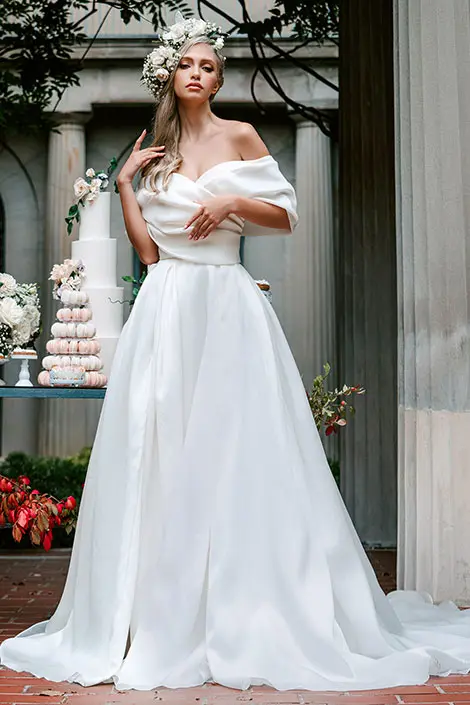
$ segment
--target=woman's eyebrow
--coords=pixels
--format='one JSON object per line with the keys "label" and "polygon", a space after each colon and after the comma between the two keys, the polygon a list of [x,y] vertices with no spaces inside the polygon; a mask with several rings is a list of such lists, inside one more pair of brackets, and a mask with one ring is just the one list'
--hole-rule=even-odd
{"label": "woman's eyebrow", "polygon": [[[212,59],[208,58],[202,58],[201,61],[201,63],[209,63],[214,64],[214,62]],[[184,60],[194,61],[192,57],[188,56],[185,56],[181,57],[181,60],[186,59]]]}

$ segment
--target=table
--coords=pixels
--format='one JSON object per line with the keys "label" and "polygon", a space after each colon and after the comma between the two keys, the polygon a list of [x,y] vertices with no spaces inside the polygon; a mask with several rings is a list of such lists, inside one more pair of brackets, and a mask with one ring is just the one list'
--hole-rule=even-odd
{"label": "table", "polygon": [[51,387],[34,386],[30,387],[21,387],[5,385],[0,387],[0,398],[62,398],[77,399],[81,398],[86,399],[101,399],[105,397],[106,388],[89,388]]}

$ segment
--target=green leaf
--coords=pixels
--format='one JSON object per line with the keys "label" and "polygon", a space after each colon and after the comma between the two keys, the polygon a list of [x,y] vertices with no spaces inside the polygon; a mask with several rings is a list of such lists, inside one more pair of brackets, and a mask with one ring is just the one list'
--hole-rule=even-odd
{"label": "green leaf", "polygon": [[133,277],[129,275],[125,275],[121,277],[122,280],[126,282],[133,282],[135,281]]}
{"label": "green leaf", "polygon": [[116,157],[112,157],[109,165],[107,171],[108,176],[112,174],[115,170],[117,167],[118,163]]}

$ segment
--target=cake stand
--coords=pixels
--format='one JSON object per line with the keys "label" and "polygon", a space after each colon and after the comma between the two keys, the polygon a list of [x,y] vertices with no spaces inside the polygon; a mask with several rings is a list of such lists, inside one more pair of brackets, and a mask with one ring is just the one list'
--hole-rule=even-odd
{"label": "cake stand", "polygon": [[24,349],[16,348],[11,354],[11,359],[21,360],[21,365],[18,380],[14,386],[27,387],[32,387],[33,385],[30,378],[29,363],[30,360],[36,360],[38,356],[35,350],[31,349]]}

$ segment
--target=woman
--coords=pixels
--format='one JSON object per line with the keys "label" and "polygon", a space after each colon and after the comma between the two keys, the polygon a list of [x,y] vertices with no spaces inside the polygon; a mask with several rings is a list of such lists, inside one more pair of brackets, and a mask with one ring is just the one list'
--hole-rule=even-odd
{"label": "woman", "polygon": [[[291,233],[297,221],[295,194],[255,131],[249,125],[218,119],[210,111],[210,102],[224,81],[218,31],[197,22],[178,22],[169,32],[162,52],[151,55],[145,75],[158,100],[154,146],[142,150],[143,132],[118,177],[119,189],[128,233],[143,262],[152,265],[119,342],[84,489],[69,571],[61,601],[53,616],[1,644],[0,657],[3,665],[54,680],[70,680],[86,686],[106,681],[120,689],[194,686],[208,681],[242,689],[266,683],[278,689],[349,690],[424,683],[430,675],[470,670],[470,615],[449,604],[437,607],[416,593],[396,592],[387,598],[381,591],[332,478],[295,362],[273,309],[238,259],[240,234]],[[130,183],[140,169],[145,177],[136,197]]]}

